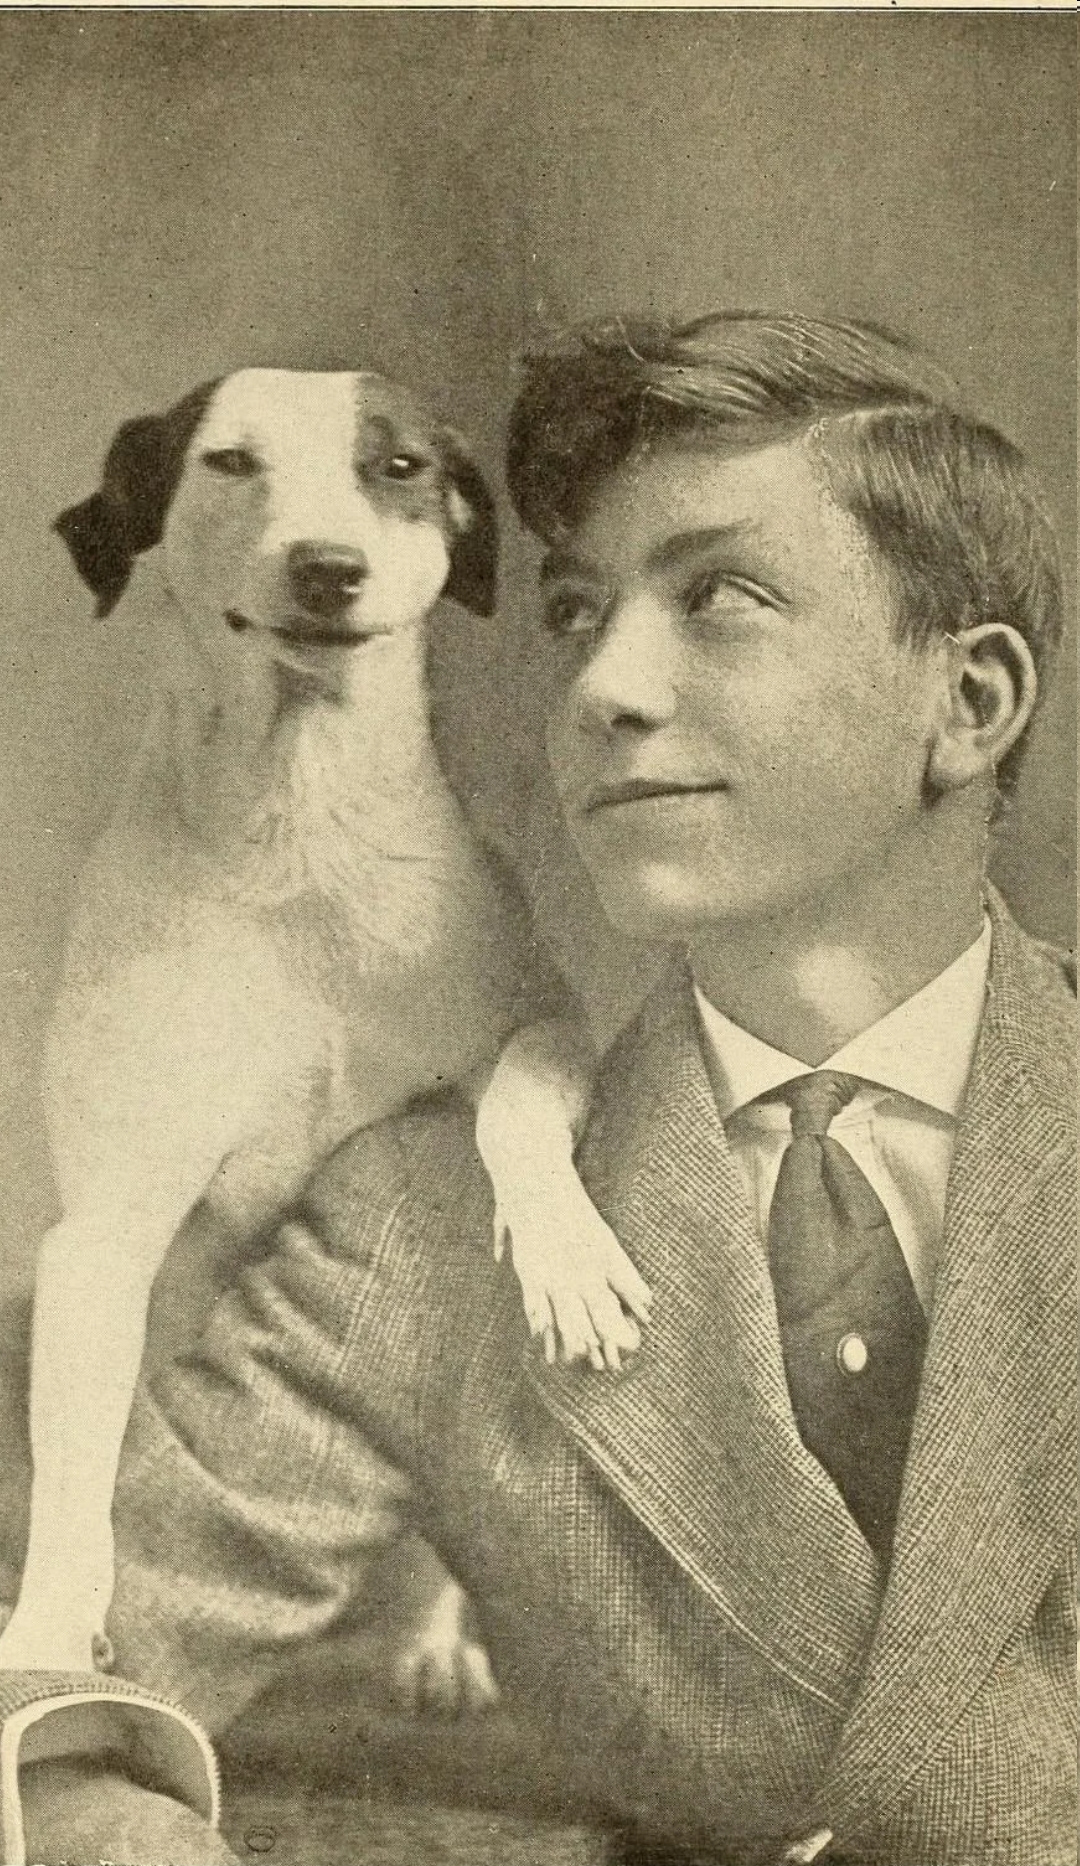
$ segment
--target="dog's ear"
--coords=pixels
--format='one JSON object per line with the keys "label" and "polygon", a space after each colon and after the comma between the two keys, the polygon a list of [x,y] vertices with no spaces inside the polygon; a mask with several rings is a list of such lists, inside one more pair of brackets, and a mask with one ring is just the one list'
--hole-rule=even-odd
{"label": "dog's ear", "polygon": [[447,485],[447,516],[450,535],[450,571],[443,593],[483,617],[493,615],[496,604],[499,538],[495,501],[483,473],[459,436],[451,430],[440,431],[439,444]]}
{"label": "dog's ear", "polygon": [[182,470],[188,446],[217,383],[203,384],[165,414],[139,417],[121,425],[108,451],[98,492],[61,513],[53,525],[66,544],[78,571],[97,599],[96,612],[101,617],[112,611],[129,581],[134,557],[159,542],[171,496]]}
{"label": "dog's ear", "polygon": [[164,521],[167,492],[160,504],[160,517],[156,527],[154,521],[163,475],[163,417],[147,415],[125,423],[116,434],[106,457],[100,489],[82,502],[63,511],[53,526],[67,545],[78,572],[97,598],[96,614],[103,617],[115,606],[128,582],[135,554],[155,542]]}

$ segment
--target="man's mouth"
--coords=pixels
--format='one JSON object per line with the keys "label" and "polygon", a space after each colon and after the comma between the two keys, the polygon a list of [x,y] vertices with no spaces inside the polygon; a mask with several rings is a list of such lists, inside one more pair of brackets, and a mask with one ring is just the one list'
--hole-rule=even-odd
{"label": "man's mouth", "polygon": [[261,629],[296,652],[324,648],[352,649],[370,639],[370,633],[354,627],[321,625],[315,626],[300,620],[270,627],[256,622],[238,611],[230,609],[225,612],[225,619],[231,629],[238,633]]}
{"label": "man's mouth", "polygon": [[725,792],[729,787],[723,780],[684,781],[660,778],[637,778],[614,783],[597,785],[586,793],[582,806],[582,814],[587,816],[614,807],[658,799],[682,799]]}

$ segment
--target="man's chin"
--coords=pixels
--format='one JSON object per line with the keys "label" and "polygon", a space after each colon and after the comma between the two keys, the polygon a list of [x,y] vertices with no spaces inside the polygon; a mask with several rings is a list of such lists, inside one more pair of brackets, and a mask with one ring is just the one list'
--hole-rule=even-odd
{"label": "man's chin", "polygon": [[712,885],[704,889],[697,878],[663,866],[651,865],[646,869],[592,871],[592,881],[606,917],[618,932],[632,939],[653,943],[679,945],[691,944],[697,936],[716,928],[739,909],[736,899]]}

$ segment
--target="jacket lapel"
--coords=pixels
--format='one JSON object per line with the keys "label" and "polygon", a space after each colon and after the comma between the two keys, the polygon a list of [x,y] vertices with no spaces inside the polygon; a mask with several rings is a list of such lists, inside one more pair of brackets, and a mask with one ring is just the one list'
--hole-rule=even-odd
{"label": "jacket lapel", "polygon": [[953,1728],[1016,1628],[1031,1617],[1075,1527],[1074,1439],[1076,1323],[1073,1092],[1067,1076],[1073,1047],[1047,979],[1047,960],[1015,928],[995,899],[990,991],[950,1181],[944,1255],[938,1274],[925,1367],[902,1497],[893,1561],[877,1636],[822,1796],[821,1813],[846,1836],[888,1806]]}
{"label": "jacket lapel", "polygon": [[766,1259],[708,1082],[688,980],[667,982],[606,1062],[579,1167],[592,1197],[654,1291],[653,1317],[644,1346],[617,1379],[577,1368],[546,1367],[532,1354],[525,1363],[537,1391],[628,1506],[739,1633],[785,1675],[828,1705],[845,1709],[859,1679],[881,1600],[874,1559],[829,1478],[802,1445],[791,1414]]}

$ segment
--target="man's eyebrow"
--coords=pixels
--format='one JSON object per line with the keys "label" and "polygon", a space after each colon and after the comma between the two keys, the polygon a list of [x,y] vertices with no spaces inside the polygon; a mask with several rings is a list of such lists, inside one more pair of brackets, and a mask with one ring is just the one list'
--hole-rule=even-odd
{"label": "man's eyebrow", "polygon": [[726,524],[703,527],[670,535],[659,542],[649,554],[647,561],[649,568],[664,571],[675,568],[688,559],[696,558],[715,548],[736,543],[760,543],[763,534],[761,526],[754,520],[742,520]]}
{"label": "man's eyebrow", "polygon": [[[666,571],[716,548],[734,543],[761,543],[763,528],[753,519],[691,529],[664,537],[648,554],[645,565],[651,570]],[[541,564],[538,574],[541,585],[565,578],[595,579],[603,575],[598,567],[567,549],[560,549],[550,553]]]}

